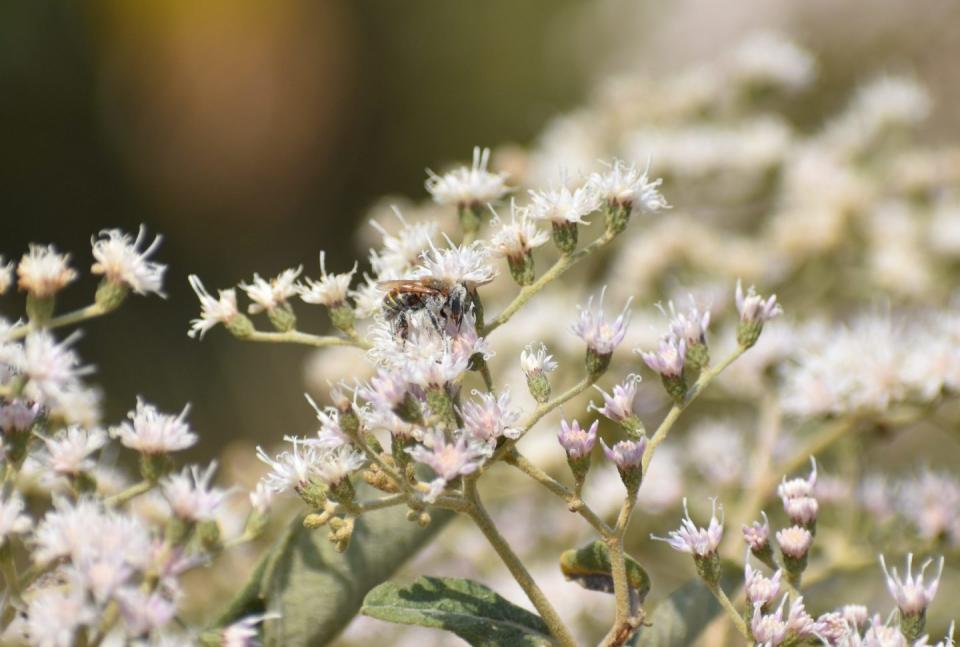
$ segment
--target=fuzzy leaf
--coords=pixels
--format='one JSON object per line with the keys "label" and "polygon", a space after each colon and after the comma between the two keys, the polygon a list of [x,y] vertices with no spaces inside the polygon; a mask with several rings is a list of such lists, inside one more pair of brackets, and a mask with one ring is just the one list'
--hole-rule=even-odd
{"label": "fuzzy leaf", "polygon": [[[576,550],[567,550],[560,557],[560,567],[565,577],[576,582],[588,590],[613,593],[613,586],[608,546],[605,542],[598,540]],[[629,555],[625,555],[627,578],[630,588],[634,590],[640,602],[643,601],[650,589],[650,579],[646,572],[638,562]]]}
{"label": "fuzzy leaf", "polygon": [[468,580],[457,578],[421,577],[405,587],[389,581],[368,592],[361,611],[365,615],[390,622],[445,629],[454,633],[476,647],[531,647],[551,644],[548,628],[540,617],[511,603],[484,585]]}
{"label": "fuzzy leaf", "polygon": [[367,592],[393,575],[400,566],[423,546],[453,518],[453,514],[443,510],[431,510],[432,522],[426,529],[407,521],[403,510],[390,509],[369,513],[357,520],[350,546],[344,554],[337,553],[327,538],[327,529],[309,530],[303,527],[303,515],[294,519],[286,534],[262,559],[248,582],[215,625],[224,626],[248,614],[266,611],[277,612],[282,616],[264,624],[264,644],[268,647],[281,646],[295,647],[330,643],[357,613]]}
{"label": "fuzzy leaf", "polygon": [[[647,621],[653,625],[642,628],[633,643],[638,647],[685,647],[692,644],[703,630],[721,611],[721,606],[700,579],[694,579],[681,586],[655,608],[647,617]],[[729,595],[742,583],[742,574],[737,568],[724,567],[724,574],[721,578],[721,585]]]}

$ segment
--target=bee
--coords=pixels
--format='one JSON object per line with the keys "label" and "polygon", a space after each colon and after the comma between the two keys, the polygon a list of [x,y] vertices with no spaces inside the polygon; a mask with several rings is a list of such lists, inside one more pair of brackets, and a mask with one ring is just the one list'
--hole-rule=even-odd
{"label": "bee", "polygon": [[409,332],[411,317],[417,313],[425,313],[436,330],[442,333],[450,322],[459,329],[465,313],[473,310],[473,300],[472,296],[475,286],[464,282],[452,283],[431,278],[393,280],[381,282],[377,285],[386,291],[383,301],[384,316],[401,338],[406,339]]}

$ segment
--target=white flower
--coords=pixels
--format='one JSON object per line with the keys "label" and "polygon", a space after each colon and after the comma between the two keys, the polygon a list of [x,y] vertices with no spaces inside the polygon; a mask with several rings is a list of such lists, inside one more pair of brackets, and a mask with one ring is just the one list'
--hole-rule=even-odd
{"label": "white flower", "polygon": [[13,262],[5,263],[2,255],[0,255],[0,295],[5,294],[9,289],[13,283],[13,272],[14,266]]}
{"label": "white flower", "polygon": [[760,551],[767,547],[769,540],[769,533],[770,531],[768,518],[765,512],[761,510],[761,515],[763,519],[763,524],[755,520],[750,526],[742,525],[742,531],[744,539],[751,551]]}
{"label": "white flower", "polygon": [[575,223],[582,224],[588,224],[584,218],[599,209],[600,205],[599,198],[589,185],[582,186],[572,191],[566,186],[562,184],[560,186],[541,191],[529,191],[531,202],[528,208],[529,217],[535,220],[545,221],[559,225]]}
{"label": "white flower", "polygon": [[260,644],[257,639],[258,635],[257,625],[262,623],[267,620],[274,619],[281,617],[279,613],[264,613],[246,616],[228,626],[222,631],[221,638],[221,647],[258,647]]}
{"label": "white flower", "polygon": [[37,298],[46,298],[54,295],[77,278],[76,272],[69,265],[69,254],[59,254],[53,245],[43,246],[31,244],[28,253],[23,256],[17,268],[19,289]]}
{"label": "white flower", "polygon": [[682,376],[686,355],[686,342],[671,334],[660,338],[658,350],[646,352],[638,350],[634,351],[640,355],[650,369],[665,377],[676,378]]}
{"label": "white flower", "polygon": [[885,577],[888,590],[896,602],[901,612],[905,615],[917,615],[925,611],[936,595],[944,566],[944,557],[940,558],[937,569],[937,574],[928,585],[924,585],[924,575],[926,570],[933,561],[932,557],[924,561],[915,579],[912,572],[913,553],[908,553],[906,561],[905,578],[901,579],[895,567],[888,570],[883,555],[879,556],[880,561]]}
{"label": "white flower", "polygon": [[422,253],[430,247],[439,227],[435,221],[430,220],[411,224],[406,222],[398,208],[392,207],[393,212],[401,224],[401,229],[393,236],[377,221],[371,219],[370,224],[383,235],[382,249],[370,251],[371,266],[376,276],[382,280],[400,279],[407,274],[418,261]]}
{"label": "white flower", "polygon": [[347,478],[362,467],[366,461],[364,455],[349,445],[342,445],[320,453],[317,460],[314,471],[318,478],[329,486],[335,486]]}
{"label": "white flower", "polygon": [[260,446],[256,448],[257,458],[270,467],[272,471],[264,477],[262,481],[266,487],[277,493],[281,493],[289,489],[299,489],[309,484],[316,471],[319,460],[318,452],[315,447],[305,445],[302,441],[296,438],[285,437],[292,445],[292,451],[284,451],[272,459]]}
{"label": "white flower", "polygon": [[49,454],[48,463],[57,474],[72,475],[92,470],[95,464],[88,456],[103,447],[107,441],[107,435],[100,429],[89,431],[76,426],[70,426],[60,436],[53,438],[45,438],[44,443]]}
{"label": "white flower", "polygon": [[429,252],[425,252],[421,257],[421,263],[413,272],[414,278],[432,278],[451,286],[460,283],[465,283],[479,285],[491,282],[495,276],[493,268],[488,264],[489,252],[480,240],[468,245],[455,246],[448,240],[450,247],[439,249],[431,244]]}
{"label": "white flower", "polygon": [[428,178],[424,186],[438,204],[455,205],[459,207],[479,205],[499,200],[510,190],[506,183],[506,174],[501,173],[495,174],[487,170],[491,149],[475,147],[473,151],[473,163],[471,168],[461,167],[440,176],[427,168]]}
{"label": "white flower", "polygon": [[781,483],[778,487],[777,493],[781,498],[784,504],[790,499],[812,497],[817,480],[818,471],[815,458],[811,455],[810,459],[811,467],[811,471],[806,478],[795,478],[788,481],[784,475]]}
{"label": "white flower", "polygon": [[783,314],[783,310],[777,302],[776,294],[765,300],[757,294],[754,286],[751,286],[745,295],[741,281],[738,279],[735,296],[736,306],[740,315],[741,321],[752,323],[763,323]]}
{"label": "white flower", "polygon": [[732,485],[743,477],[747,463],[743,436],[732,421],[726,421],[712,418],[699,423],[690,433],[688,456],[690,461],[710,485],[719,486]]}
{"label": "white flower", "polygon": [[614,321],[608,322],[603,310],[603,303],[606,287],[601,290],[597,311],[592,310],[593,296],[589,297],[586,307],[578,306],[579,316],[577,321],[572,327],[573,332],[584,341],[589,349],[601,356],[610,355],[623,339],[629,326],[630,314],[629,308],[633,298],[628,299],[623,309]]}
{"label": "white flower", "polygon": [[509,392],[505,391],[498,396],[493,393],[484,393],[474,390],[472,394],[480,399],[467,402],[462,407],[461,413],[463,420],[464,429],[471,439],[486,442],[495,442],[498,438],[503,437],[514,439],[518,438],[522,430],[515,426],[519,418],[519,411],[510,409],[510,397]]}
{"label": "white flower", "polygon": [[781,644],[787,636],[788,628],[783,619],[783,611],[787,597],[785,594],[778,607],[774,613],[763,615],[760,604],[754,607],[750,628],[757,645],[775,647]]}
{"label": "white flower", "polygon": [[672,335],[684,341],[688,349],[692,346],[706,343],[706,333],[709,326],[711,315],[709,309],[700,311],[692,295],[690,295],[691,307],[687,313],[677,311],[672,301],[668,302],[668,309],[664,309],[660,304],[656,305],[670,320],[669,324]]}
{"label": "white flower", "polygon": [[130,588],[117,593],[117,598],[128,635],[136,637],[144,636],[172,622],[176,614],[176,604],[159,590],[149,593],[136,589]]}
{"label": "white flower", "polygon": [[21,354],[17,359],[17,369],[28,380],[23,392],[31,399],[46,403],[47,400],[55,400],[67,390],[75,385],[79,377],[92,371],[91,367],[82,367],[78,356],[70,349],[70,345],[79,337],[79,333],[75,333],[59,344],[49,331],[41,330],[29,334],[24,341]]}
{"label": "white flower", "polygon": [[606,458],[612,462],[621,470],[625,470],[640,467],[642,463],[642,459],[647,446],[647,441],[645,437],[641,436],[638,440],[625,440],[617,442],[613,447],[608,447],[602,439],[600,440]]}
{"label": "white flower", "polygon": [[25,506],[23,499],[17,491],[12,491],[8,497],[0,498],[0,547],[5,546],[8,536],[23,534],[31,528],[33,523],[30,517],[23,513]]}
{"label": "white flower", "polygon": [[569,424],[563,418],[560,423],[560,430],[558,434],[558,440],[568,457],[574,460],[578,460],[589,455],[593,449],[597,436],[599,421],[595,420],[587,429],[581,428],[579,421],[575,420]]}
{"label": "white flower", "polygon": [[636,210],[646,212],[654,212],[670,207],[658,189],[663,179],[649,180],[646,171],[641,172],[637,166],[615,159],[605,173],[595,173],[590,176],[587,186],[599,199],[616,206],[631,207]]}
{"label": "white flower", "polygon": [[321,278],[318,282],[307,277],[307,286],[297,286],[300,297],[305,303],[319,304],[329,307],[337,306],[343,303],[347,296],[352,278],[358,268],[356,262],[351,272],[339,274],[327,274],[325,267],[325,252],[320,252]]}
{"label": "white flower", "polygon": [[633,405],[638,386],[643,379],[638,375],[632,374],[627,376],[623,383],[614,386],[612,396],[597,385],[593,386],[603,397],[604,407],[597,407],[592,401],[588,406],[588,410],[595,410],[611,420],[617,422],[622,422],[634,416]]}
{"label": "white flower", "polygon": [[210,485],[217,463],[213,460],[204,472],[196,465],[186,467],[179,473],[166,476],[161,483],[162,492],[175,515],[187,521],[211,521],[228,492]]}
{"label": "white flower", "polygon": [[782,34],[773,32],[760,32],[750,36],[738,46],[734,53],[734,75],[743,82],[777,85],[792,91],[803,89],[813,81],[816,71],[816,63],[812,56]]}
{"label": "white flower", "polygon": [[529,377],[533,375],[552,372],[558,368],[558,364],[548,352],[546,345],[540,341],[539,345],[529,344],[521,351],[520,358],[521,368],[525,376]]}
{"label": "white flower", "polygon": [[92,239],[93,256],[96,260],[91,270],[94,274],[103,274],[108,281],[125,285],[138,294],[143,295],[152,292],[165,297],[162,291],[163,275],[167,266],[146,260],[160,245],[161,237],[157,236],[145,250],[141,251],[137,248],[144,242],[145,228],[141,226],[135,240],[131,241],[130,236],[117,229],[101,231],[99,239]]}
{"label": "white flower", "polygon": [[930,540],[944,537],[954,546],[960,544],[960,482],[952,474],[925,469],[919,475],[904,482],[897,489],[896,510],[913,525],[923,539]]}
{"label": "white flower", "polygon": [[765,577],[761,571],[753,569],[750,563],[750,555],[749,550],[746,557],[744,577],[744,587],[746,598],[751,605],[763,606],[773,601],[779,595],[782,572],[778,568],[770,578]]}
{"label": "white flower", "polygon": [[159,454],[182,450],[193,446],[197,440],[197,435],[191,431],[190,426],[184,421],[190,408],[187,404],[178,416],[161,413],[152,405],[146,403],[138,396],[136,410],[128,412],[129,422],[122,423],[113,432],[125,447],[147,454]]}
{"label": "white flower", "polygon": [[4,404],[0,404],[0,432],[5,434],[13,432],[20,432],[27,431],[32,427],[35,420],[40,411],[39,403],[28,403],[20,399]]}
{"label": "white flower", "polygon": [[248,307],[248,312],[253,315],[264,311],[268,312],[283,304],[298,291],[299,287],[296,282],[303,268],[299,267],[285,270],[279,275],[268,282],[255,273],[251,284],[242,283],[238,286],[246,292],[252,303]]}
{"label": "white flower", "polygon": [[493,254],[507,258],[522,258],[531,250],[544,244],[549,240],[549,233],[539,229],[530,219],[530,213],[528,209],[516,207],[515,201],[511,200],[511,223],[502,222],[496,214],[491,224],[501,226],[490,239],[490,244]]}
{"label": "white flower", "polygon": [[122,560],[133,567],[143,569],[149,557],[150,535],[138,518],[122,514],[112,510],[106,510],[96,501],[84,497],[75,503],[54,496],[53,509],[47,512],[35,531],[33,558],[38,564],[45,564],[60,557],[69,557],[74,564],[88,563],[106,558]]}
{"label": "white flower", "polygon": [[266,514],[269,510],[273,501],[275,491],[268,486],[265,481],[261,480],[249,494],[249,500],[252,508],[260,514]]}
{"label": "white flower", "polygon": [[683,504],[685,515],[681,522],[681,527],[677,530],[669,532],[667,539],[651,535],[652,539],[665,541],[675,550],[692,554],[699,557],[706,557],[716,553],[723,534],[723,510],[721,505],[720,509],[721,517],[717,518],[717,500],[712,498],[712,515],[708,527],[700,528],[693,523],[688,511],[686,498],[683,498]]}
{"label": "white flower", "polygon": [[317,418],[321,425],[317,433],[317,438],[303,440],[304,444],[316,446],[322,449],[332,449],[351,442],[351,440],[340,426],[337,408],[331,407],[320,408],[308,394],[303,395],[314,410]]}
{"label": "white flower", "polygon": [[446,440],[442,433],[437,432],[426,440],[430,446],[417,445],[406,450],[417,462],[427,465],[435,471],[438,477],[429,484],[430,488],[424,499],[429,502],[434,502],[448,482],[462,475],[469,475],[476,471],[491,454],[491,448],[487,443],[472,443],[463,435],[452,441]]}
{"label": "white flower", "polygon": [[795,525],[788,528],[779,530],[776,534],[776,538],[783,554],[796,559],[801,559],[807,554],[814,538],[808,529]]}
{"label": "white flower", "polygon": [[77,588],[50,587],[42,589],[33,596],[27,610],[26,631],[30,644],[39,647],[71,647],[76,644],[75,635],[81,627],[94,623],[97,619],[97,613],[87,601],[83,591]]}
{"label": "white flower", "polygon": [[201,305],[201,313],[200,318],[192,320],[189,336],[202,338],[207,331],[219,324],[227,324],[235,317],[239,315],[235,289],[219,290],[216,300],[208,293],[197,275],[190,275],[188,279],[191,286],[199,298]]}

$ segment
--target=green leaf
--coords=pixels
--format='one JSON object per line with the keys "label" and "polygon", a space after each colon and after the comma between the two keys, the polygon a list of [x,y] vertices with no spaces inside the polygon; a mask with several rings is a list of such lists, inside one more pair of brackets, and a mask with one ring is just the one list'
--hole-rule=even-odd
{"label": "green leaf", "polygon": [[[683,585],[664,600],[647,616],[647,620],[652,626],[642,627],[634,642],[637,647],[685,647],[692,644],[703,630],[721,611],[720,605],[700,579],[694,579]],[[725,564],[721,585],[729,595],[742,583],[742,572]]]}
{"label": "green leaf", "polygon": [[[567,550],[561,555],[560,566],[564,576],[589,590],[613,593],[613,586],[608,545],[604,541],[597,540],[577,550]],[[638,600],[642,603],[650,589],[650,579],[646,572],[638,562],[629,555],[625,555],[625,561],[628,584],[637,594]]]}
{"label": "green leaf", "polygon": [[327,539],[327,529],[308,530],[302,526],[303,515],[293,520],[286,534],[257,565],[251,578],[217,621],[216,626],[224,626],[247,614],[268,611],[281,613],[281,617],[264,623],[264,644],[268,647],[278,646],[293,647],[327,644],[342,630],[357,613],[367,592],[393,575],[401,565],[421,548],[453,518],[453,513],[442,510],[431,510],[432,522],[426,529],[407,521],[403,509],[387,509],[366,514],[357,521],[348,551],[339,554]]}
{"label": "green leaf", "polygon": [[445,629],[454,633],[476,647],[532,647],[552,644],[547,626],[540,617],[511,603],[484,585],[468,580],[457,578],[420,577],[410,585],[404,586],[390,582],[382,584],[368,593],[361,611],[365,615],[390,622]]}

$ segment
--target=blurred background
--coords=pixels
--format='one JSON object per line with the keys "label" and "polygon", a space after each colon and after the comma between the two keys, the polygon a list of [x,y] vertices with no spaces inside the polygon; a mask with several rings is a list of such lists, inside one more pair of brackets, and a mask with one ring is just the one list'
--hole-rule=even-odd
{"label": "blurred background", "polygon": [[[6,258],[17,258],[29,242],[51,242],[73,253],[77,268],[89,269],[89,236],[106,226],[135,230],[140,223],[165,237],[158,259],[169,264],[166,301],[146,298],[86,327],[80,352],[97,360],[98,379],[108,393],[107,420],[119,419],[139,394],[171,411],[193,402],[192,421],[207,442],[194,450],[206,458],[232,439],[254,440],[309,426],[312,412],[302,402],[304,350],[239,344],[217,329],[200,344],[184,334],[198,304],[184,277],[199,273],[209,288],[232,286],[258,272],[266,276],[303,263],[307,274],[318,274],[318,251],[327,249],[329,269],[343,270],[365,255],[354,234],[372,203],[393,194],[423,199],[424,167],[441,168],[468,157],[472,146],[531,142],[549,118],[581,104],[592,87],[614,72],[649,72],[663,78],[694,61],[717,56],[758,26],[785,29],[820,56],[819,91],[791,108],[797,123],[813,123],[844,102],[851,80],[877,70],[907,71],[927,83],[936,101],[925,137],[933,138],[960,127],[960,112],[949,110],[960,87],[960,9],[950,1],[894,2],[746,2],[720,8],[708,1],[658,2],[543,0],[449,3],[433,1],[341,0],[235,0],[77,3],[58,0],[0,2],[0,242]],[[89,277],[64,295],[65,305],[86,304],[95,285]],[[21,309],[20,296],[8,296],[0,311],[10,316]],[[135,333],[150,326],[149,339]]]}

